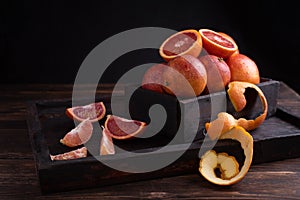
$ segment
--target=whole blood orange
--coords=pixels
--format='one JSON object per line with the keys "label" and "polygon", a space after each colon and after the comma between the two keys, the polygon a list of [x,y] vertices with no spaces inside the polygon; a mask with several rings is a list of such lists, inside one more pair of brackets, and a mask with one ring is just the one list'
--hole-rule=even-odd
{"label": "whole blood orange", "polygon": [[198,57],[202,49],[202,41],[200,33],[196,30],[192,29],[188,29],[176,33],[167,38],[162,44],[159,49],[159,53],[164,60],[168,62],[169,61],[174,58],[178,56],[187,55],[191,55],[195,57]]}
{"label": "whole blood orange", "polygon": [[103,102],[95,102],[97,103],[92,103],[87,105],[81,106],[77,106],[69,108],[66,109],[66,112],[67,116],[78,121],[82,121],[89,118],[90,121],[93,122],[97,121],[101,119],[105,116],[106,110],[105,106]]}
{"label": "whole blood orange", "polygon": [[113,115],[107,115],[107,118],[105,122],[104,127],[106,131],[106,134],[115,139],[122,140],[132,138],[139,134],[141,134],[144,130],[146,126],[146,123],[141,121],[131,119],[127,119],[119,116]]}
{"label": "whole blood orange", "polygon": [[203,64],[205,66],[207,73],[207,85],[206,90],[210,93],[217,92],[225,89],[226,85],[227,86],[231,79],[231,73],[229,67],[223,58],[215,56],[216,55],[204,55],[206,56],[201,56],[199,59]]}
{"label": "whole blood orange", "polygon": [[247,56],[243,54],[235,54],[231,56],[226,60],[231,72],[231,81],[240,81],[247,82],[255,84],[258,84],[260,81],[260,77],[259,70],[256,64],[252,59]]}
{"label": "whole blood orange", "polygon": [[217,55],[215,56],[221,57],[225,59],[229,57],[231,55],[238,50],[238,47],[236,43],[231,40],[219,33],[209,29],[200,29],[199,32],[202,38],[203,44],[204,49],[209,53],[207,54]]}
{"label": "whole blood orange", "polygon": [[207,80],[207,74],[204,66],[199,59],[193,56],[189,55],[183,55],[170,60],[168,64],[170,66],[163,72],[163,80],[165,85],[164,90],[169,94],[184,98],[193,97],[200,95],[206,86]]}
{"label": "whole blood orange", "polygon": [[164,70],[167,65],[167,63],[159,63],[161,64],[156,64],[150,67],[145,73],[143,77],[142,84],[142,88],[154,91],[160,93],[164,93],[163,87],[163,83],[162,76]]}

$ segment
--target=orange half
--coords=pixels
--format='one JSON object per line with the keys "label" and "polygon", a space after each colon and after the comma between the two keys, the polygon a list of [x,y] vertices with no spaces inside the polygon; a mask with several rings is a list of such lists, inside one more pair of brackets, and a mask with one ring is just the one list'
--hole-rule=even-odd
{"label": "orange half", "polygon": [[162,44],[159,49],[159,53],[162,58],[167,62],[178,56],[187,55],[185,54],[191,55],[197,58],[200,54],[202,49],[202,41],[200,33],[196,30],[192,29],[188,29],[176,33],[167,38]]}
{"label": "orange half", "polygon": [[234,53],[238,50],[238,48],[237,44],[227,37],[219,33],[209,29],[200,29],[199,32],[201,36],[203,44],[204,49],[210,54],[215,55],[219,57],[221,57],[225,59],[232,55]]}

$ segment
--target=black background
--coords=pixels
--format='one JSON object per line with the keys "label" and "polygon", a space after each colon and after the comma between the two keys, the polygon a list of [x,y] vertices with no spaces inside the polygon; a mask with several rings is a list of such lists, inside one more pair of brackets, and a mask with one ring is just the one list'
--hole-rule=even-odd
{"label": "black background", "polygon": [[[206,0],[190,1],[186,0],[182,1],[151,1],[147,0],[131,1],[127,0],[121,1],[112,0],[100,1],[28,1],[1,1],[0,54],[0,67],[0,84],[13,83],[73,83],[77,72],[84,59],[93,48],[106,39],[120,32],[134,28],[151,26],[169,28],[178,31],[189,28],[197,29],[204,28],[209,28],[227,33],[237,41],[241,53],[247,55],[256,61],[262,77],[266,77],[285,82],[296,91],[300,92],[299,76],[297,72],[299,67],[299,47],[300,43],[299,26],[299,12],[295,4],[288,1],[263,1],[255,0],[240,1]],[[115,82],[122,73],[131,67],[140,64],[158,61],[157,51],[142,51],[131,53],[122,57],[110,66],[106,76],[102,77],[102,82]]]}

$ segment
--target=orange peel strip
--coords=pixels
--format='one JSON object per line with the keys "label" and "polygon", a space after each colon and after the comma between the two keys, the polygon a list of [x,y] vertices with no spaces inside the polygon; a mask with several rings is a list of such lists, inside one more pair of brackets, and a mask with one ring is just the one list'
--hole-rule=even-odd
{"label": "orange peel strip", "polygon": [[[242,168],[235,176],[235,172],[238,168],[238,166],[233,165],[235,159],[232,161],[229,160],[229,163],[225,163],[223,159],[223,162],[216,153],[212,150],[208,151],[201,157],[199,167],[199,171],[203,177],[212,183],[219,185],[231,185],[236,183],[243,179],[249,170],[252,162],[253,154],[253,139],[251,135],[243,128],[239,126],[236,126],[229,131],[221,135],[220,139],[229,139],[236,140],[240,143],[245,155],[245,159]],[[221,170],[221,178],[217,177],[214,170],[218,165]],[[226,169],[227,173],[225,171]]]}
{"label": "orange peel strip", "polygon": [[268,104],[264,94],[260,88],[254,84],[246,82],[237,81],[233,81],[228,84],[228,88],[227,92],[229,96],[229,98],[233,105],[236,111],[241,111],[246,105],[246,99],[244,95],[246,88],[252,88],[257,91],[263,107],[263,112],[257,118],[253,119],[248,119],[242,118],[236,119],[231,115],[225,112],[220,112],[215,120],[211,122],[204,124],[209,136],[212,140],[216,139],[223,134],[231,129],[236,126],[240,126],[248,131],[253,130],[259,126],[263,123],[267,115],[268,108]]}

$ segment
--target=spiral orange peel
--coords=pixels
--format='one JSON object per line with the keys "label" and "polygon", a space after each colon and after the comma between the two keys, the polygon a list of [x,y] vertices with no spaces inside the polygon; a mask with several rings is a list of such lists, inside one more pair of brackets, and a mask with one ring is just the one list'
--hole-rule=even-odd
{"label": "spiral orange peel", "polygon": [[[217,154],[214,150],[209,150],[201,157],[199,167],[199,171],[205,179],[212,183],[219,185],[230,185],[235,184],[242,180],[248,172],[252,162],[253,154],[253,138],[244,128],[239,126],[235,126],[227,132],[221,135],[219,139],[229,139],[236,140],[240,143],[245,155],[245,159],[240,171],[239,170],[239,166],[235,158],[225,153],[221,153]],[[215,172],[216,167],[220,169],[221,175],[219,178]]]}
{"label": "spiral orange peel", "polygon": [[216,139],[229,130],[236,126],[240,126],[248,131],[253,130],[260,126],[266,118],[268,109],[268,105],[267,100],[264,94],[260,88],[254,84],[246,82],[235,81],[228,83],[228,89],[227,91],[229,98],[233,105],[235,110],[239,112],[247,105],[246,98],[244,94],[247,88],[252,88],[256,90],[262,103],[263,111],[257,118],[253,119],[248,119],[242,118],[236,119],[230,114],[225,112],[221,112],[217,115],[217,119],[214,120],[205,124],[205,127],[209,136],[212,140]]}

